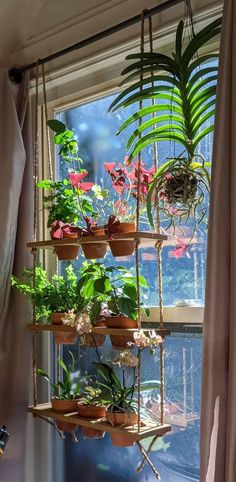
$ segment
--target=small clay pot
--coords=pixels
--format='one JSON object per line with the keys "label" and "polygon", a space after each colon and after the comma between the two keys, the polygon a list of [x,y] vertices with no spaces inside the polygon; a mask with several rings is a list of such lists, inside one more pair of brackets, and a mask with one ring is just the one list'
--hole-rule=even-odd
{"label": "small clay pot", "polygon": [[[110,248],[112,253],[114,257],[129,256],[133,254],[135,249],[135,244],[134,240],[110,240],[109,243]],[[121,222],[119,226],[119,233],[122,237],[122,233],[130,233],[134,232],[136,228],[135,223],[123,223]]]}
{"label": "small clay pot", "polygon": [[[67,413],[76,412],[77,410],[77,405],[79,400],[61,400],[53,398],[51,398],[52,409],[58,412]],[[61,421],[56,421],[56,425],[58,429],[59,430],[63,431],[72,432],[76,430],[77,429],[77,425],[73,423]]]}
{"label": "small clay pot", "polygon": [[90,347],[102,347],[104,343],[105,339],[105,337],[104,335],[94,334],[85,334],[84,333],[83,338],[85,341],[86,342],[82,344],[85,346]]}
{"label": "small clay pot", "polygon": [[[106,409],[106,419],[113,425],[123,427],[132,427],[137,424],[138,420],[138,414],[134,412],[112,412]],[[111,437],[113,445],[123,447],[132,446],[137,439],[134,435],[130,435],[126,433],[119,433],[114,430],[114,432],[111,432]]]}
{"label": "small clay pot", "polygon": [[[94,420],[105,417],[105,413],[106,413],[105,407],[99,406],[94,406],[84,405],[78,402],[77,407],[78,415],[82,417],[87,418],[94,419]],[[92,439],[103,438],[105,434],[106,433],[101,430],[95,429],[96,428],[84,427],[82,426],[81,428],[84,438],[88,438]]]}
{"label": "small clay pot", "polygon": [[55,245],[54,250],[58,258],[58,260],[62,261],[67,260],[72,260],[77,258],[79,253],[80,246],[64,245],[60,246],[56,246]]}
{"label": "small clay pot", "polygon": [[[104,326],[108,327],[109,328],[127,329],[132,328],[137,328],[137,321],[129,318],[125,316],[110,316],[112,317],[108,317],[104,318]],[[131,334],[127,334],[121,335],[118,332],[116,336],[115,334],[109,336],[112,344],[112,347],[117,350],[132,349],[132,345],[127,344],[130,342],[134,342],[133,336],[132,332]],[[100,321],[103,322],[103,320]]]}
{"label": "small clay pot", "polygon": [[[77,340],[77,332],[68,332],[70,333],[65,332],[61,332],[57,331],[59,332],[54,332],[56,345],[57,344],[67,344],[72,345],[70,344],[75,344]],[[65,313],[56,313],[56,312],[51,314],[51,320],[53,325],[63,325],[62,319],[65,315]]]}
{"label": "small clay pot", "polygon": [[[107,242],[97,242],[91,243],[81,243],[82,248],[86,259],[97,259],[104,258],[105,255],[107,250],[107,246],[108,246]],[[105,231],[103,227],[94,227],[90,230],[94,233],[94,237],[98,236],[105,235]]]}

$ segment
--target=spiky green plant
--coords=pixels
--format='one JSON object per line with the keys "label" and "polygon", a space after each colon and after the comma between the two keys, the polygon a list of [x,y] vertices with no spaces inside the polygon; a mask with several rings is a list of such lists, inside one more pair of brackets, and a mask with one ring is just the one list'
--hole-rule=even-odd
{"label": "spiky green plant", "polygon": [[[197,183],[201,185],[201,196],[198,196],[198,189],[196,189],[196,196],[201,197],[201,204],[204,200],[204,194],[202,197],[202,186],[209,187],[209,175],[207,170],[210,166],[198,152],[199,145],[203,138],[214,130],[214,118],[218,67],[217,63],[209,65],[210,61],[218,59],[218,54],[210,54],[198,55],[199,49],[220,33],[221,17],[208,25],[194,36],[189,42],[187,46],[184,46],[184,21],[179,22],[176,34],[175,52],[170,56],[159,53],[140,53],[129,55],[127,60],[136,60],[121,73],[126,77],[121,84],[133,83],[122,91],[110,106],[110,110],[115,111],[120,108],[125,108],[138,103],[139,107],[122,125],[116,134],[119,134],[134,124],[134,129],[127,142],[128,164],[143,149],[159,141],[173,141],[181,145],[186,153],[185,157],[171,159],[161,166],[154,176],[147,202],[148,214],[152,227],[154,223],[151,212],[154,191],[162,187],[167,175],[177,175],[180,181],[178,168],[182,171],[187,169],[191,178],[195,174]],[[191,208],[195,213],[199,205],[192,193],[188,201],[187,211],[185,207],[181,212],[187,212],[186,217],[189,217]],[[183,206],[189,187],[185,192],[181,184],[179,191],[183,190],[183,199],[178,199]],[[143,106],[143,101],[151,101],[148,106]],[[186,184],[186,173],[182,184]],[[173,207],[174,203],[168,203]],[[172,198],[176,197],[174,192]]]}
{"label": "spiky green plant", "polygon": [[156,141],[163,140],[172,140],[181,144],[187,152],[188,158],[192,159],[200,142],[209,132],[213,131],[214,126],[212,121],[210,126],[203,129],[205,122],[214,117],[217,76],[218,67],[206,65],[213,59],[218,59],[218,54],[209,54],[196,57],[200,48],[220,33],[221,17],[200,31],[191,40],[184,49],[183,42],[184,21],[180,22],[177,29],[175,47],[175,52],[170,56],[159,53],[140,53],[129,55],[127,59],[137,60],[122,71],[122,75],[127,75],[122,84],[132,82],[138,78],[132,85],[124,89],[109,107],[114,111],[120,108],[124,108],[141,101],[155,99],[157,104],[139,109],[123,123],[118,131],[118,135],[132,124],[155,113],[155,116],[143,121],[140,126],[136,128],[128,140],[127,147],[130,152],[129,157],[130,162],[140,150]]}

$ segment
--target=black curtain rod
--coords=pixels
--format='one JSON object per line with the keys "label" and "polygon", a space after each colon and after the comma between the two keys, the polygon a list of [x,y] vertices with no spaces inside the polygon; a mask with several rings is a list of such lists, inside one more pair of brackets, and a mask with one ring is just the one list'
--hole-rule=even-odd
{"label": "black curtain rod", "polygon": [[[69,53],[82,48],[98,41],[135,24],[141,22],[141,14],[137,15],[94,35],[77,43],[52,54],[44,58],[38,60],[38,64],[44,64],[61,57]],[[166,0],[165,2],[150,9],[144,10],[143,14],[145,19],[149,18],[170,8],[180,3],[184,2],[184,0]],[[11,68],[9,71],[9,76],[11,80],[17,83],[21,82],[23,77],[22,74],[36,67],[37,61],[27,65],[20,68]]]}

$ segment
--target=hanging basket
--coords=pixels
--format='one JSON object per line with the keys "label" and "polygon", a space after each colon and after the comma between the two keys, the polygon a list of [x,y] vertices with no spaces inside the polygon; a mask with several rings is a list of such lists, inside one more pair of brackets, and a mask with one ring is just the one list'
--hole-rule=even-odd
{"label": "hanging basket", "polygon": [[[111,423],[111,425],[115,426],[124,427],[133,426],[138,423],[138,414],[134,412],[112,412],[106,409],[106,417],[107,421]],[[114,446],[125,447],[132,446],[135,442],[135,436],[124,433],[120,433],[115,430],[111,434],[112,443]]]}
{"label": "hanging basket", "polygon": [[[58,412],[68,413],[77,411],[78,399],[76,400],[61,400],[53,398],[51,398],[52,409]],[[63,431],[72,432],[76,430],[77,429],[77,425],[69,422],[60,421],[56,421],[56,425],[58,429],[59,430]]]}
{"label": "hanging basket", "polygon": [[[86,259],[99,259],[104,258],[105,255],[107,250],[107,242],[93,242],[91,243],[81,243],[82,248]],[[96,237],[97,236],[105,235],[105,231],[103,227],[92,227],[91,230],[92,236]]]}
{"label": "hanging basket", "polygon": [[[55,342],[58,344],[75,344],[77,340],[77,333],[56,332],[54,333],[55,337]],[[65,313],[57,313],[55,312],[51,314],[51,320],[53,325],[63,325],[62,319],[65,315]]]}
{"label": "hanging basket", "polygon": [[[99,406],[94,406],[84,405],[78,402],[77,407],[78,415],[81,417],[97,420],[95,419],[104,418],[106,412],[105,407]],[[105,434],[103,431],[95,429],[88,427],[81,427],[81,428],[84,438],[94,439],[103,438]]]}
{"label": "hanging basket", "polygon": [[[132,240],[110,240],[109,243],[110,248],[113,255],[115,257],[129,256],[133,254],[135,249],[135,242]],[[118,232],[116,233],[122,235],[122,233],[130,233],[135,232],[136,227],[134,223],[126,223],[121,222],[118,227]]]}

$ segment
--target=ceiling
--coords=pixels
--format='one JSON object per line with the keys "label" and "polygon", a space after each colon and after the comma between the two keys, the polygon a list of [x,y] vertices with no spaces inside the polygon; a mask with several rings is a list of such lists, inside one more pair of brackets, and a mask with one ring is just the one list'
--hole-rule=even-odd
{"label": "ceiling", "polygon": [[[85,1],[74,0],[0,0],[0,28],[1,34],[0,57],[5,61],[13,61],[17,63],[28,63],[39,57],[43,57],[115,24],[138,13],[145,8],[150,8],[165,1],[163,0],[89,0]],[[156,22],[162,24],[182,14],[182,7],[179,5],[160,15]],[[211,0],[192,0],[193,9],[197,11],[210,5],[221,4],[221,1]],[[126,29],[122,35],[122,40],[131,33],[132,29]]]}

